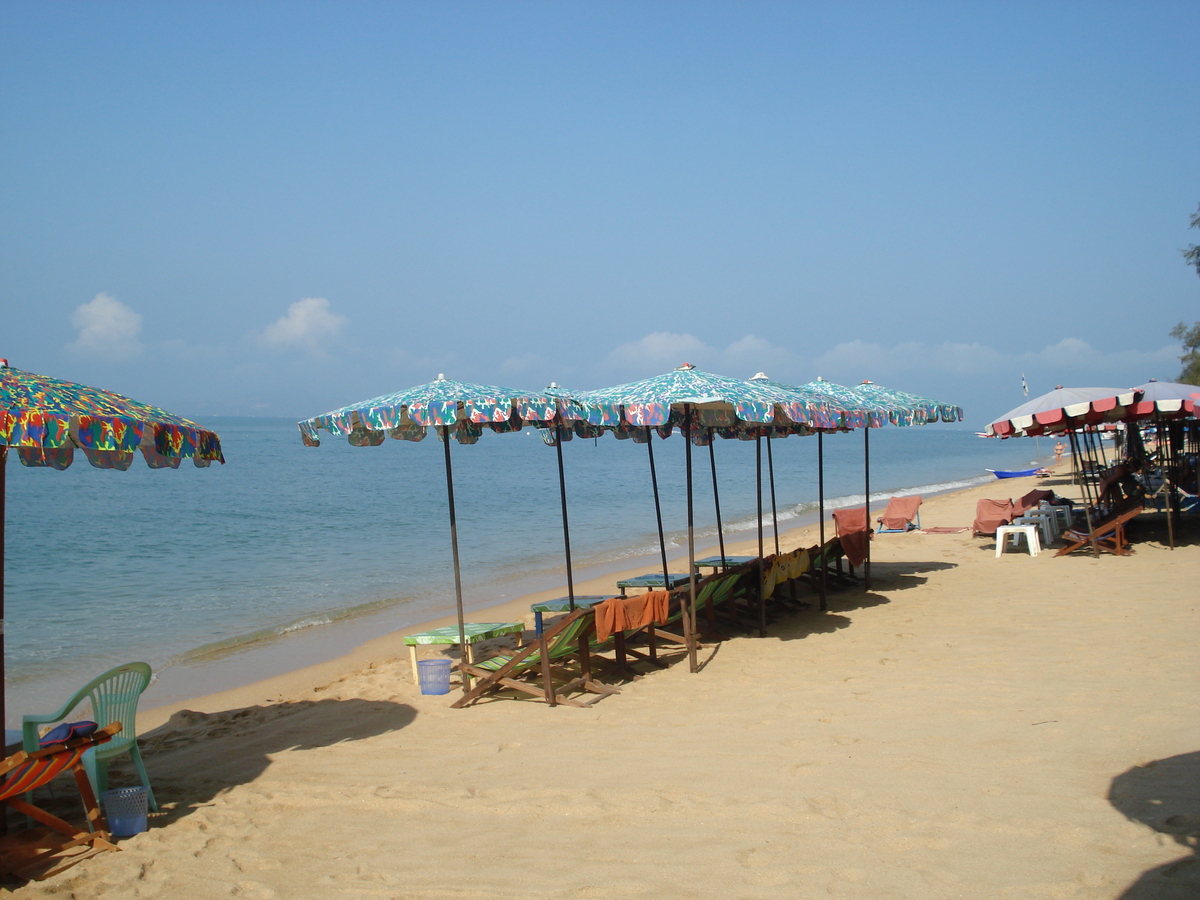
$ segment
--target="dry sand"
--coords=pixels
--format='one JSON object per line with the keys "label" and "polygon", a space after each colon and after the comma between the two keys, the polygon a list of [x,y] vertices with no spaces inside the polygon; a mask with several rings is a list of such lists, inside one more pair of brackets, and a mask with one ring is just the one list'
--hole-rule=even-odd
{"label": "dry sand", "polygon": [[[682,665],[648,675],[590,709],[552,708],[532,701],[496,700],[464,710],[447,709],[450,698],[419,695],[399,635],[383,637],[344,660],[143,716],[147,763],[163,809],[147,832],[46,882],[19,888],[15,896],[121,897],[652,898],[1200,898],[1200,747],[1195,680],[1200,654],[1197,618],[1200,538],[1194,525],[1174,552],[1163,546],[1166,528],[1143,516],[1133,557],[993,555],[993,541],[964,534],[888,534],[874,540],[874,584],[832,595],[829,612],[802,611],[771,626],[768,638],[736,637],[700,655],[708,664],[694,676]],[[927,499],[921,513],[925,527],[970,525],[976,498],[1024,494],[1032,478]],[[815,542],[815,526],[785,535],[785,549]],[[495,613],[510,621],[529,611],[527,599]]]}

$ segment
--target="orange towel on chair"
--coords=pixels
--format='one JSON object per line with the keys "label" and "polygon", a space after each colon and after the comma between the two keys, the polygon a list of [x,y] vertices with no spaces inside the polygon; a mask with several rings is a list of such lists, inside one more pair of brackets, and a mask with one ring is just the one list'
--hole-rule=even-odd
{"label": "orange towel on chair", "polygon": [[833,517],[837,533],[850,566],[859,566],[866,560],[868,544],[873,532],[867,528],[867,509],[863,507],[859,508],[833,510]]}
{"label": "orange towel on chair", "polygon": [[636,630],[652,624],[665,624],[668,617],[669,601],[670,593],[665,591],[653,591],[630,597],[615,597],[595,605],[596,637],[599,642],[605,642],[613,633]]}

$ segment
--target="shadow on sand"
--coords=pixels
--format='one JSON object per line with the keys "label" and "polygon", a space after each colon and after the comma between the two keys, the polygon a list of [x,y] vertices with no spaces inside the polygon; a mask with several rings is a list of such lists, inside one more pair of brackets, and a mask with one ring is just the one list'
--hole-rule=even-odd
{"label": "shadow on sand", "polygon": [[1136,766],[1112,779],[1108,799],[1113,806],[1131,820],[1143,824],[1164,835],[1189,852],[1177,860],[1144,872],[1121,896],[1119,900],[1193,900],[1200,895],[1200,763],[1200,750],[1154,761],[1142,766]]}
{"label": "shadow on sand", "polygon": [[[286,751],[309,750],[373,737],[402,729],[416,718],[416,710],[410,705],[384,701],[322,699],[259,706],[208,714],[185,710],[174,714],[167,723],[142,737],[141,744],[160,812],[151,816],[151,826],[161,826],[179,820],[230,788],[256,780],[271,764],[273,755]],[[131,767],[113,765],[113,784],[135,783]]]}

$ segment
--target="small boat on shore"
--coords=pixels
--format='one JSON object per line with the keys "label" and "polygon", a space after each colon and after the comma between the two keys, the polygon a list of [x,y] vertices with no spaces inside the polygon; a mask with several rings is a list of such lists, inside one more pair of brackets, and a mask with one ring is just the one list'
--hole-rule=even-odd
{"label": "small boat on shore", "polygon": [[1043,470],[1038,467],[1031,468],[1020,470],[999,470],[985,469],[1001,479],[1032,476]]}

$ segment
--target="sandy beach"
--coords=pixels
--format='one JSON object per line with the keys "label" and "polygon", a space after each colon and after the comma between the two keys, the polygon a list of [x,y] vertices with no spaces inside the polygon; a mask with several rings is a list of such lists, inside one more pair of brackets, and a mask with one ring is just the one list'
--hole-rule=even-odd
{"label": "sandy beach", "polygon": [[[811,608],[774,622],[766,638],[738,636],[702,651],[703,670],[693,676],[684,663],[648,674],[586,710],[504,699],[451,711],[452,696],[422,696],[413,682],[401,634],[382,636],[339,660],[216,695],[143,713],[144,753],[162,809],[148,831],[51,879],[13,890],[18,897],[759,898],[1192,898],[1200,896],[1200,734],[1194,676],[1200,663],[1196,578],[1200,573],[1200,537],[1194,524],[1170,551],[1161,517],[1142,517],[1131,557],[993,555],[994,542],[971,534],[883,534],[873,542],[873,585],[832,593],[827,613]],[[927,498],[921,512],[924,527],[970,526],[977,498],[1015,496],[1047,483],[1028,478]],[[478,621],[531,621],[528,597],[472,618]],[[816,543],[815,525],[784,534],[783,549]],[[616,575],[577,585],[580,594],[607,592]],[[1073,497],[1066,479],[1052,478],[1049,487]],[[754,553],[748,543],[726,551]]]}

